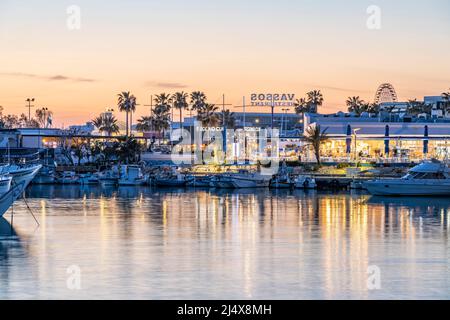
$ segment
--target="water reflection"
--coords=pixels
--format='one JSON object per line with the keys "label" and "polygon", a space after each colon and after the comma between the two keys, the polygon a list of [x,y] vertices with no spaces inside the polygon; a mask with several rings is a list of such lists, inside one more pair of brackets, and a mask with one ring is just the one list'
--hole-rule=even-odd
{"label": "water reflection", "polygon": [[[448,237],[450,200],[442,199],[376,198],[363,193],[324,193],[284,190],[184,190],[140,188],[113,188],[66,186],[33,186],[27,193],[31,207],[39,213],[42,227],[34,234],[24,208],[18,203],[18,218],[15,223],[27,237],[28,252],[22,250],[35,275],[30,282],[39,298],[212,298],[288,298],[449,298],[449,241]],[[65,287],[65,269],[74,263],[83,269],[83,290],[75,293]],[[367,287],[367,268],[371,265],[378,265],[382,272],[382,290],[370,291]],[[4,284],[24,280],[20,265],[24,260],[9,256],[9,268],[14,270],[15,277]],[[0,298],[16,297],[11,291],[0,289]],[[5,265],[2,261],[0,272],[4,273]]]}

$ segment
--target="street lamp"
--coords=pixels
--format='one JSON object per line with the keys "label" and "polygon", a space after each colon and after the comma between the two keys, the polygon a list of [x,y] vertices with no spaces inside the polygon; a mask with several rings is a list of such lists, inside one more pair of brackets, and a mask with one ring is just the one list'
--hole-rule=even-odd
{"label": "street lamp", "polygon": [[286,126],[285,123],[286,121],[287,122],[287,116],[287,112],[291,109],[285,108],[284,108],[281,110],[285,113],[284,114],[282,117],[281,130],[281,134],[283,134],[283,127],[285,126],[285,132],[286,130],[287,132],[287,123],[286,124]]}
{"label": "street lamp", "polygon": [[356,128],[353,130],[355,143],[354,144],[354,151],[355,161],[357,161],[357,132],[361,130],[361,128]]}
{"label": "street lamp", "polygon": [[31,108],[35,106],[30,104],[35,101],[35,98],[27,98],[26,101],[28,104],[28,106],[27,106],[29,110],[28,111],[28,121],[32,120],[31,119]]}

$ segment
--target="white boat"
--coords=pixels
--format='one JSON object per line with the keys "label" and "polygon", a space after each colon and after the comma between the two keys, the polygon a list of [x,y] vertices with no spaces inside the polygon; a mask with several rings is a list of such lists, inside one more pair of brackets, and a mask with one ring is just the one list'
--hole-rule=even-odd
{"label": "white boat", "polygon": [[234,185],[233,184],[231,181],[230,174],[221,174],[219,175],[213,176],[210,181],[210,187],[214,188],[223,189],[234,189]]}
{"label": "white boat", "polygon": [[56,182],[55,173],[55,169],[47,166],[44,166],[38,173],[32,181],[33,184],[52,184]]}
{"label": "white boat", "polygon": [[79,177],[79,183],[82,185],[95,185],[99,183],[99,179],[97,175],[98,174],[94,174],[88,173],[86,174],[80,174]]}
{"label": "white boat", "polygon": [[269,187],[270,183],[272,177],[270,176],[260,174],[256,172],[240,171],[239,173],[233,174],[228,176],[228,178],[233,187],[237,189],[246,188],[262,188]]}
{"label": "white boat", "polygon": [[37,174],[42,167],[43,166],[39,164],[35,164],[25,165],[11,164],[13,165],[5,165],[0,168],[0,174],[8,174],[12,176],[12,185],[19,184],[24,181],[28,185],[31,181]]}
{"label": "white boat", "polygon": [[209,176],[189,176],[187,179],[187,185],[188,187],[201,188],[206,188],[210,187],[211,181],[211,177]]}
{"label": "white boat", "polygon": [[133,165],[129,165],[127,166],[123,166],[121,169],[120,173],[120,177],[118,181],[119,186],[140,186],[146,184],[147,180],[142,173],[141,169],[139,166]]}
{"label": "white boat", "polygon": [[436,160],[426,161],[411,169],[405,177],[398,179],[380,179],[366,182],[362,185],[373,195],[395,196],[439,196],[450,195],[450,169],[443,163]]}
{"label": "white boat", "polygon": [[302,175],[299,175],[295,180],[295,188],[300,189],[315,189],[317,188],[317,184],[314,178]]}
{"label": "white boat", "polygon": [[56,178],[56,182],[60,184],[77,184],[79,181],[79,176],[74,172],[70,171],[66,171]]}
{"label": "white boat", "polygon": [[3,174],[5,175],[0,175],[0,195],[2,195],[6,193],[10,190],[12,181],[12,176],[8,174]]}
{"label": "white boat", "polygon": [[114,186],[118,184],[119,176],[119,170],[115,165],[114,167],[108,170],[102,172],[98,174],[98,179],[99,183],[103,186]]}
{"label": "white boat", "polygon": [[[2,217],[6,211],[7,211],[17,198],[21,195],[32,180],[40,169],[42,165],[34,165],[32,166],[28,166],[27,165],[28,169],[33,168],[33,169],[25,175],[26,170],[23,171],[18,169],[17,167],[7,168],[7,170],[12,169],[11,173],[16,173],[17,175],[15,178],[13,174],[11,174],[11,188],[5,193],[0,196],[0,217]],[[4,168],[5,170],[5,167],[2,167],[2,172]],[[12,166],[7,166],[8,167]]]}
{"label": "white boat", "polygon": [[187,182],[186,176],[181,174],[177,174],[175,175],[161,175],[154,178],[154,182],[156,186],[165,187],[182,187],[186,186]]}

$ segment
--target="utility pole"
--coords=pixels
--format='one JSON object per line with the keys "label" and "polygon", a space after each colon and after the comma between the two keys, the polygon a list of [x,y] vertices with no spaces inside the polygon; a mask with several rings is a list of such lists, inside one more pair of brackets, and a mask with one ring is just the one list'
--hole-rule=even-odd
{"label": "utility pole", "polygon": [[29,105],[25,107],[28,107],[28,121],[32,120],[31,119],[31,108],[35,106],[30,104],[35,101],[35,98],[27,98],[26,101],[28,104]]}
{"label": "utility pole", "polygon": [[[143,105],[146,107],[150,107],[150,117],[152,116],[153,110],[153,95],[151,95],[150,98],[150,105]],[[151,129],[152,129],[153,132],[153,125]]]}

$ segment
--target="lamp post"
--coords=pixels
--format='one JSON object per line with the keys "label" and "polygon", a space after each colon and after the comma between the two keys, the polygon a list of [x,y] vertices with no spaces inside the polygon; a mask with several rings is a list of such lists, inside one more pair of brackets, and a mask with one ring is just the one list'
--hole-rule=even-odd
{"label": "lamp post", "polygon": [[284,113],[283,118],[282,116],[281,131],[281,136],[283,133],[283,128],[284,126],[284,130],[287,131],[287,112],[291,110],[287,108],[283,108],[282,110]]}
{"label": "lamp post", "polygon": [[355,163],[357,160],[357,132],[361,130],[361,128],[356,128],[353,130],[354,136],[354,151]]}
{"label": "lamp post", "polygon": [[31,108],[35,106],[30,104],[35,101],[35,98],[27,98],[26,101],[28,104],[28,121],[32,120],[31,119]]}

